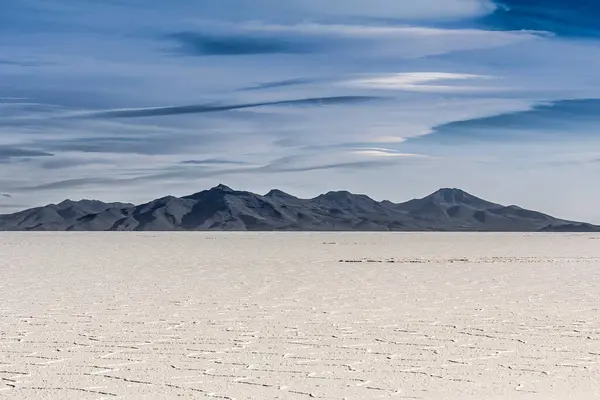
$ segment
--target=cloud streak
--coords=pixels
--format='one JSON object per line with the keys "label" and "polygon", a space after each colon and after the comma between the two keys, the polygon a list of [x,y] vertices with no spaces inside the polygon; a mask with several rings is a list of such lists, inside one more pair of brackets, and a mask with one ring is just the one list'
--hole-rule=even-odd
{"label": "cloud streak", "polygon": [[291,0],[291,4],[298,4],[304,8],[321,14],[325,12],[330,14],[356,16],[383,17],[390,17],[412,21],[420,21],[464,19],[482,16],[494,11],[497,6],[493,1],[487,0],[421,0],[417,2],[409,2],[390,0],[371,0],[367,8],[362,0],[331,0],[325,4],[318,0]]}
{"label": "cloud streak", "polygon": [[390,25],[311,23],[281,24],[250,22],[239,24],[217,24],[204,22],[196,31],[176,32],[165,37],[178,44],[177,52],[192,56],[215,56],[287,54],[293,55],[326,54],[341,54],[349,58],[358,54],[381,55],[387,54],[405,58],[416,58],[459,51],[500,47],[539,38],[539,34],[533,31],[491,31],[467,28],[448,28],[408,25]]}
{"label": "cloud streak", "polygon": [[307,85],[319,83],[328,83],[336,81],[330,78],[295,78],[293,79],[282,80],[280,81],[266,82],[243,88],[239,89],[241,91],[254,91],[274,89],[284,88],[296,86]]}
{"label": "cloud streak", "polygon": [[248,103],[225,105],[195,105],[131,109],[114,110],[86,113],[76,116],[76,118],[137,118],[167,116],[195,114],[200,114],[221,112],[254,108],[272,106],[325,106],[340,105],[357,104],[379,100],[383,100],[383,97],[369,96],[331,96],[329,97],[321,97],[265,102]]}
{"label": "cloud streak", "polygon": [[[367,149],[363,151],[332,151],[326,155],[310,152],[303,155],[286,156],[271,160],[263,165],[252,164],[244,161],[214,159],[216,160],[183,161],[169,170],[163,172],[147,174],[142,173],[132,177],[87,177],[59,180],[36,185],[28,185],[13,187],[14,191],[19,193],[41,191],[59,191],[67,189],[77,189],[95,187],[106,187],[123,186],[148,182],[154,183],[172,180],[185,180],[229,176],[245,176],[268,175],[292,173],[301,173],[321,171],[359,171],[364,168],[383,168],[424,158],[415,154],[402,154],[386,149],[372,150]],[[213,168],[193,168],[196,166],[209,166]]]}
{"label": "cloud streak", "polygon": [[502,29],[513,30],[525,29],[551,32],[560,36],[576,38],[600,37],[600,23],[598,19],[600,12],[600,3],[593,1],[574,2],[570,0],[502,0],[494,12],[483,17],[481,21],[484,25]]}
{"label": "cloud streak", "polygon": [[[316,85],[330,85],[343,88],[404,91],[425,92],[450,92],[455,94],[459,93],[481,91],[502,91],[502,88],[481,86],[475,85],[482,82],[494,80],[493,76],[462,73],[435,72],[411,72],[368,74],[339,77],[304,78],[267,82],[241,89],[243,91],[254,91]],[[473,81],[474,85],[462,86],[449,84],[458,81]]]}
{"label": "cloud streak", "polygon": [[7,66],[28,67],[37,67],[51,65],[53,64],[46,62],[44,62],[26,61],[14,60],[0,59],[0,66]]}
{"label": "cloud streak", "polygon": [[202,160],[188,160],[180,162],[180,164],[185,165],[210,166],[236,165],[248,165],[248,162],[230,160],[220,159],[204,159]]}
{"label": "cloud streak", "polygon": [[12,159],[28,158],[37,157],[50,157],[54,154],[43,151],[22,148],[10,146],[0,146],[0,161],[8,161]]}
{"label": "cloud streak", "polygon": [[272,54],[300,54],[315,51],[318,47],[318,43],[309,43],[298,40],[281,39],[274,37],[264,37],[244,35],[245,36],[208,34],[189,32],[181,32],[168,35],[167,39],[174,41],[179,44],[178,51],[183,54],[188,55],[221,56],[228,56]]}
{"label": "cloud streak", "polygon": [[454,93],[475,91],[486,89],[473,86],[459,86],[443,85],[438,83],[446,82],[472,80],[486,80],[493,79],[493,77],[482,75],[453,73],[435,72],[418,72],[414,73],[383,74],[376,76],[348,80],[342,84],[352,87],[387,90],[399,90],[429,92],[450,92]]}
{"label": "cloud streak", "polygon": [[[503,142],[512,141],[528,141],[542,139],[569,140],[576,136],[587,136],[600,140],[600,136],[595,129],[600,125],[600,99],[578,99],[576,100],[564,100],[536,105],[527,110],[453,122],[436,127],[428,135],[412,139],[416,142],[436,142],[443,143],[497,141]],[[568,136],[563,133],[569,132]]]}

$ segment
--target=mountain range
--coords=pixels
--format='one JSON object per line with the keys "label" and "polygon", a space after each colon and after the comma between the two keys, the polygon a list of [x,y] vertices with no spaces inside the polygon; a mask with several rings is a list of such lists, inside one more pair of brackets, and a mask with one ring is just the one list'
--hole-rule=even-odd
{"label": "mountain range", "polygon": [[169,196],[139,205],[124,203],[108,203],[92,200],[73,201],[69,200],[8,215],[0,215],[0,231],[251,231],[450,231],[527,232],[600,232],[600,227],[586,223],[563,220],[539,212],[527,210],[516,206],[504,206],[484,200],[458,189],[441,189],[424,198],[401,203],[386,201],[378,202],[365,195],[358,195],[345,191],[329,192],[312,199],[302,199],[275,189],[264,195],[258,195],[250,192],[234,190],[224,185],[181,198]]}

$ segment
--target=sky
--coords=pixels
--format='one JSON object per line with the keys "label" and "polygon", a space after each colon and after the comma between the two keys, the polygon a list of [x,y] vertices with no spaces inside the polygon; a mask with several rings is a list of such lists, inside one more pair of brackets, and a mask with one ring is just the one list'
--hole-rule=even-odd
{"label": "sky", "polygon": [[162,0],[9,0],[0,3],[0,214],[64,200],[88,198],[139,203],[168,195],[185,196],[220,184],[264,194],[274,187],[305,198],[332,190],[347,190],[397,202],[425,196],[442,187],[460,188],[482,198],[506,205],[515,204],[565,218],[600,223],[600,2],[589,0],[418,0],[180,0],[168,3]]}

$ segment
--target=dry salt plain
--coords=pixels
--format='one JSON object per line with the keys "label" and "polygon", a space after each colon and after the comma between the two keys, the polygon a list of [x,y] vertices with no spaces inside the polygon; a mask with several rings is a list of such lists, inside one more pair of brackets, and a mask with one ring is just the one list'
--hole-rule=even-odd
{"label": "dry salt plain", "polygon": [[312,234],[116,233],[106,234],[0,233],[0,399],[171,399],[175,398],[252,399],[600,399],[600,237],[592,235],[456,234]]}

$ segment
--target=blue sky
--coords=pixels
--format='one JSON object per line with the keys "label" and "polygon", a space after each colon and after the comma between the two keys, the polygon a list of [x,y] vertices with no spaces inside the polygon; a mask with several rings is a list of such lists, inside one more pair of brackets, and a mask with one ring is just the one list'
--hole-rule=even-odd
{"label": "blue sky", "polygon": [[392,0],[288,0],[178,0],[109,0],[90,2],[75,0],[19,0],[0,3],[0,214],[59,200],[85,198],[140,202],[169,194],[186,195],[222,182],[239,189],[265,192],[276,187],[307,198],[328,190],[345,189],[396,202],[423,196],[441,187],[459,187],[492,201],[519,205],[568,218],[600,222],[600,74],[600,3],[590,1],[546,0],[422,0],[415,2]]}

